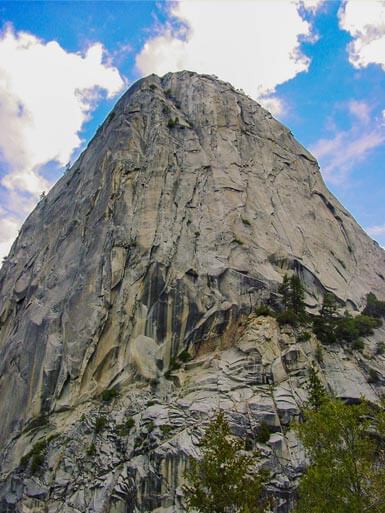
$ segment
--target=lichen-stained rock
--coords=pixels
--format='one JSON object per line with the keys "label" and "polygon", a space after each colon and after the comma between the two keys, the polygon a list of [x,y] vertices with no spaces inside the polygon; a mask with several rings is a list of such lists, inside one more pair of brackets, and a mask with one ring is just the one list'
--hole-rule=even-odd
{"label": "lichen-stained rock", "polygon": [[[242,432],[244,411],[252,412],[255,425],[263,418],[275,429],[285,424],[297,410],[290,394],[299,399],[307,361],[311,361],[314,344],[294,345],[291,332],[278,331],[273,324],[254,319],[246,331],[242,323],[260,302],[276,303],[276,291],[286,269],[294,269],[306,284],[308,306],[315,309],[324,290],[332,290],[348,310],[360,309],[369,290],[385,299],[385,254],[326,189],[313,156],[294,140],[292,134],[254,101],[213,77],[184,72],[158,77],[154,75],[139,81],[122,97],[81,156],[28,217],[0,273],[0,459],[3,477],[13,470],[34,439],[49,434],[56,425],[64,433],[74,432],[73,446],[56,465],[62,483],[77,470],[78,478],[72,478],[65,512],[93,510],[113,498],[103,511],[119,511],[119,495],[155,490],[156,499],[135,498],[140,511],[162,508],[159,496],[168,494],[158,469],[166,469],[179,484],[184,464],[171,441],[155,463],[144,456],[160,436],[157,430],[136,437],[137,453],[130,444],[131,466],[117,454],[120,437],[94,442],[104,456],[102,470],[79,452],[87,423],[80,423],[76,413],[89,407],[92,420],[102,391],[114,387],[130,395],[126,407],[139,416],[138,406],[129,406],[134,391],[143,410],[144,398],[158,393],[162,404],[176,400],[169,412],[186,423],[206,417],[220,406],[240,415],[233,429]],[[383,360],[355,357],[349,365],[338,353],[325,358],[325,381],[342,395],[353,396],[352,384],[341,378],[341,371],[350,372],[361,393],[371,396],[374,386],[366,383],[371,367],[381,384],[384,379]],[[9,505],[25,485],[16,474],[4,487]],[[24,510],[33,512],[41,509],[42,491],[33,496],[25,494]],[[179,356],[187,350],[197,358],[176,374]],[[53,513],[62,501],[61,491],[51,492],[48,512]],[[188,435],[178,432],[174,443],[187,445]],[[45,490],[48,482],[30,485],[30,490]],[[118,411],[110,412],[112,428]],[[121,491],[111,494],[117,480]],[[287,453],[284,444],[276,453]],[[274,394],[265,392],[274,384]],[[89,488],[88,471],[93,475]]]}

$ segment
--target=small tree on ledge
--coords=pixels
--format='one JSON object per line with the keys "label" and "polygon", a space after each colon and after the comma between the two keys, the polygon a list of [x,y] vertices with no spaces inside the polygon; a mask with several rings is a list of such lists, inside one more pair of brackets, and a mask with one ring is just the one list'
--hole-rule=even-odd
{"label": "small tree on ledge", "polygon": [[291,324],[294,326],[306,321],[305,301],[304,303],[305,291],[303,285],[298,275],[294,274],[289,278],[286,273],[280,286],[279,286],[278,291],[282,296],[282,302],[284,307],[284,311],[277,315],[277,320],[279,324]]}
{"label": "small tree on ledge", "polygon": [[194,510],[200,513],[262,513],[265,509],[261,499],[264,483],[267,479],[267,473],[262,470],[255,472],[255,461],[256,455],[250,456],[239,452],[246,446],[243,441],[232,436],[230,430],[223,413],[219,413],[217,417],[210,423],[202,440],[201,444],[202,460],[192,460],[190,469],[186,472],[187,484],[184,489],[188,511]]}

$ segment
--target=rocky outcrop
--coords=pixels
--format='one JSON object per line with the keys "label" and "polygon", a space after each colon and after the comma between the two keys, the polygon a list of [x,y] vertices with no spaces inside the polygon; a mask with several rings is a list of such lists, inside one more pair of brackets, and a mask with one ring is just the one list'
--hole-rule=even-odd
{"label": "rocky outcrop", "polygon": [[[277,386],[297,357],[302,371],[306,366],[302,353],[269,344],[275,362],[267,376],[262,355],[231,346],[239,334],[240,324],[259,303],[276,303],[276,290],[286,269],[294,269],[306,284],[308,309],[316,309],[322,292],[330,289],[347,309],[358,310],[369,290],[385,299],[385,253],[364,232],[324,186],[315,158],[294,140],[290,132],[254,101],[212,77],[183,72],[159,77],[153,75],[136,83],[120,100],[80,158],[39,204],[26,221],[0,273],[0,397],[2,463],[7,509],[27,493],[25,507],[33,511],[35,501],[49,501],[49,512],[58,511],[62,490],[56,498],[56,473],[50,470],[42,483],[12,473],[30,443],[56,425],[69,442],[58,451],[62,438],[49,442],[48,455],[65,488],[73,490],[67,511],[100,511],[99,506],[113,500],[118,480],[122,489],[116,496],[143,494],[134,501],[139,512],[170,505],[157,497],[176,486],[183,472],[184,458],[192,446],[186,433],[184,452],[162,442],[151,460],[145,453],[160,433],[156,428],[147,434],[144,416],[154,411],[154,423],[174,407],[173,419],[188,430],[190,423],[212,411],[214,397],[236,417],[231,400],[218,399],[236,374],[245,391],[239,396],[239,404],[254,386]],[[116,386],[122,394],[109,414],[111,429],[119,420],[120,411],[134,415],[139,432],[146,433],[146,449],[136,455],[115,434],[96,442],[101,468],[79,450],[96,414],[94,408],[102,391]],[[330,351],[324,376],[341,396],[373,393],[353,359]],[[185,376],[192,378],[197,364],[196,388],[202,379],[202,392],[189,403],[188,381],[167,379],[179,354],[186,350],[204,359],[225,342],[227,350],[205,364],[195,359]],[[253,423],[257,425],[268,401],[262,392],[254,402]],[[159,404],[155,409],[145,408],[145,399],[151,393]],[[162,488],[161,472],[167,473],[174,487]],[[109,503],[102,511],[126,511]],[[36,431],[40,418],[51,423]],[[351,381],[340,380],[345,369]],[[116,454],[121,450],[131,463]],[[85,491],[92,481],[95,491]],[[78,412],[87,414],[80,423]]]}
{"label": "rocky outcrop", "polygon": [[[316,366],[325,387],[338,396],[351,401],[364,397],[375,402],[385,390],[385,357],[376,354],[376,340],[385,339],[385,329],[378,330],[374,338],[366,339],[363,352],[348,352],[342,348],[324,347],[321,352],[314,336],[304,342],[304,329],[279,328],[274,318],[251,315],[238,327],[236,336],[224,337],[214,346],[155,382],[135,383],[120,389],[119,396],[106,403],[100,398],[87,401],[68,411],[50,414],[48,425],[27,428],[16,440],[8,457],[11,467],[41,441],[54,434],[43,453],[44,464],[31,475],[31,461],[24,466],[20,465],[4,481],[0,490],[0,510],[5,512],[26,511],[33,513],[44,511],[65,513],[144,512],[171,513],[183,511],[182,492],[183,476],[189,456],[199,456],[197,444],[209,420],[220,410],[225,411],[233,433],[248,440],[248,449],[260,451],[260,463],[273,473],[267,490],[276,500],[275,512],[287,513],[294,499],[296,482],[304,467],[304,454],[290,425],[291,420],[297,418],[305,400],[309,366]],[[262,423],[268,423],[271,438],[265,443],[258,442],[258,434]],[[375,383],[367,383],[372,366],[377,368],[378,376]]]}

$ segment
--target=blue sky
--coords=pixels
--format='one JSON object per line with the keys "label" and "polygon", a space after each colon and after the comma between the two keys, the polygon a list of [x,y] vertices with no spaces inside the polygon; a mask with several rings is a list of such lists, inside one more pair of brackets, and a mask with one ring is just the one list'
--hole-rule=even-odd
{"label": "blue sky", "polygon": [[38,200],[40,193],[49,189],[61,174],[67,162],[74,160],[127,87],[143,75],[185,69],[214,74],[238,87],[270,109],[319,160],[325,181],[337,198],[350,210],[357,220],[381,245],[385,245],[385,2],[373,0],[346,0],[336,1],[314,0],[188,0],[179,2],[130,1],[0,2],[0,253],[5,256],[20,224]]}

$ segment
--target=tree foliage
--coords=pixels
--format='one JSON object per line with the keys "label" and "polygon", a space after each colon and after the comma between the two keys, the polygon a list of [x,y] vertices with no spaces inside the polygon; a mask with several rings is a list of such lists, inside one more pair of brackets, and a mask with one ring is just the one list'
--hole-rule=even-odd
{"label": "tree foliage", "polygon": [[282,297],[282,303],[285,309],[276,316],[278,324],[289,324],[295,327],[306,319],[304,298],[305,296],[305,291],[302,283],[298,275],[294,274],[289,278],[287,274],[285,274],[282,284],[279,286],[278,291]]}
{"label": "tree foliage", "polygon": [[[371,335],[374,329],[382,326],[382,320],[377,316],[371,316],[367,313],[372,311],[369,305],[371,295],[376,299],[374,295],[368,294],[368,303],[362,314],[357,315],[354,317],[346,313],[342,316],[337,313],[335,297],[331,293],[326,293],[323,300],[323,304],[320,312],[320,316],[314,318],[313,323],[313,331],[321,342],[325,344],[332,344],[338,342],[343,342],[351,343],[353,347],[359,348],[359,342],[360,337]],[[381,311],[379,306],[377,312]]]}
{"label": "tree foliage", "polygon": [[290,280],[287,274],[285,274],[281,285],[279,286],[278,291],[282,296],[282,302],[285,309],[288,309],[290,305],[289,301],[290,299]]}
{"label": "tree foliage", "polygon": [[307,407],[314,411],[318,411],[322,405],[328,398],[326,391],[319,378],[317,370],[313,366],[309,368],[309,373],[308,382],[305,386],[308,393],[308,398]]}
{"label": "tree foliage", "polygon": [[304,288],[302,283],[299,277],[295,273],[290,279],[290,299],[289,301],[291,309],[298,315],[303,315],[305,311],[304,295]]}
{"label": "tree foliage", "polygon": [[330,398],[322,402],[318,409],[307,410],[304,423],[297,425],[296,429],[303,443],[310,461],[310,466],[302,478],[299,487],[299,497],[296,513],[385,513],[385,418],[383,410],[375,409],[364,402],[356,405],[348,405],[339,400]]}
{"label": "tree foliage", "polygon": [[326,321],[331,321],[336,318],[337,310],[337,303],[336,298],[333,293],[326,292],[323,298],[323,303],[321,309],[321,317]]}
{"label": "tree foliage", "polygon": [[251,456],[242,452],[245,446],[245,442],[232,436],[230,430],[223,413],[219,413],[215,420],[210,423],[201,442],[202,460],[192,460],[189,469],[186,473],[187,483],[184,490],[188,510],[193,510],[202,513],[260,513],[264,511],[261,497],[263,489],[263,485],[267,478],[265,471],[255,469],[256,459],[256,453]]}
{"label": "tree foliage", "polygon": [[305,310],[304,297],[304,288],[302,283],[298,275],[294,274],[289,278],[287,274],[285,274],[282,284],[279,286],[278,291],[282,296],[282,302],[285,309],[293,311],[296,315],[303,314]]}
{"label": "tree foliage", "polygon": [[363,313],[364,314],[371,317],[382,318],[380,317],[385,317],[385,301],[382,301],[378,300],[375,294],[371,292],[371,293],[367,294],[367,303]]}

